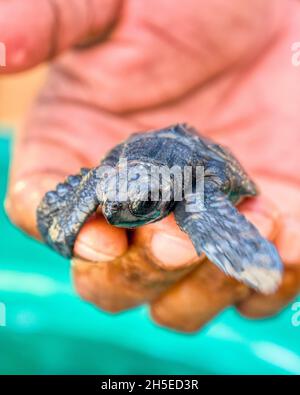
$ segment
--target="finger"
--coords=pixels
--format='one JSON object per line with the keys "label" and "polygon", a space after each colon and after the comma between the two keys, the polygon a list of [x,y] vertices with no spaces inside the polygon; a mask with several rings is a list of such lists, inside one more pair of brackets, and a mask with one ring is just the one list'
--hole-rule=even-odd
{"label": "finger", "polygon": [[139,229],[136,231],[140,234],[151,232],[151,238],[149,243],[146,247],[150,256],[151,256],[156,265],[167,270],[171,270],[182,267],[186,267],[200,260],[194,248],[192,243],[187,234],[180,230],[175,221],[174,215],[172,214],[163,220]]}
{"label": "finger", "polygon": [[[214,265],[211,262],[207,261],[185,278],[173,286],[157,299],[151,306],[151,313],[156,322],[161,325],[170,327],[177,330],[189,332],[196,331],[206,323],[219,312],[226,307],[245,299],[251,292],[246,286],[227,276]],[[271,238],[275,233],[275,229],[278,225],[277,222],[277,216],[274,212],[273,208],[269,206],[264,198],[258,198],[250,202],[250,201],[242,207],[243,213],[249,218],[265,237]]]}
{"label": "finger", "polygon": [[63,179],[59,174],[48,172],[50,173],[33,174],[23,179],[21,178],[15,181],[10,185],[8,194],[5,201],[5,209],[11,221],[22,230],[35,238],[40,239],[40,235],[37,228],[36,219],[36,209],[44,194],[48,191],[55,189],[56,185]]}
{"label": "finger", "polygon": [[267,296],[255,293],[252,294],[249,298],[238,305],[238,309],[243,315],[254,318],[257,317],[270,316],[278,312],[292,300],[296,297],[300,289],[300,253],[299,249],[300,231],[300,221],[294,216],[286,215],[281,221],[281,226],[275,240],[275,244],[285,265],[282,284],[275,294]]}
{"label": "finger", "polygon": [[300,205],[299,207],[300,191],[298,185],[294,181],[283,178],[277,179],[278,178],[272,179],[272,174],[268,177],[260,176],[259,184],[266,195],[269,196],[280,210],[281,216],[281,222],[274,242],[278,249],[283,260],[286,265],[297,265],[300,261],[300,245],[299,241],[300,235]]}
{"label": "finger", "polygon": [[73,276],[76,289],[81,296],[86,300],[109,312],[115,312],[133,307],[153,300],[172,284],[189,272],[193,266],[183,269],[168,270],[158,267],[155,263],[152,256],[148,253],[147,246],[151,241],[152,234],[151,229],[149,231],[135,232],[132,236],[132,243],[126,253],[113,261],[92,263],[78,258],[73,259]]}
{"label": "finger", "polygon": [[299,265],[300,261],[300,218],[290,215],[286,215],[282,221],[281,227],[276,239],[275,243],[279,251],[283,261],[285,262],[286,266],[293,266]]}
{"label": "finger", "polygon": [[300,196],[298,188],[292,184],[285,181],[275,182],[267,178],[263,178],[260,182],[264,190],[280,208],[282,214],[279,227],[274,242],[285,265],[282,284],[276,293],[272,295],[266,296],[254,293],[248,298],[237,306],[239,310],[243,315],[254,318],[273,315],[279,311],[297,295],[299,291],[299,278],[300,256],[299,245],[300,235],[299,198]]}
{"label": "finger", "polygon": [[0,13],[1,41],[6,45],[6,67],[1,69],[2,72],[14,72],[23,70],[33,66],[59,53],[69,47],[83,40],[90,35],[100,35],[104,33],[117,17],[120,6],[120,0],[102,0],[99,8],[99,1],[92,0],[88,2],[80,0],[42,0],[38,1],[32,0],[25,1],[21,0],[0,1]]}
{"label": "finger", "polygon": [[257,227],[262,235],[272,242],[275,239],[278,233],[281,226],[282,220],[281,212],[279,210],[276,204],[275,204],[268,198],[264,195],[260,195],[255,198],[251,198],[244,200],[239,206],[239,210],[245,215],[247,219]]}
{"label": "finger", "polygon": [[263,295],[254,293],[248,298],[242,302],[237,305],[238,310],[244,315],[251,318],[259,318],[274,315],[287,305],[290,301],[296,297],[300,290],[300,262],[298,266],[290,267],[286,267],[284,272],[283,279],[282,283],[276,293],[272,295]]}
{"label": "finger", "polygon": [[107,222],[102,215],[96,214],[85,223],[78,236],[75,243],[74,250],[75,256],[91,261],[97,262],[107,262],[112,261],[126,252],[128,245],[126,232],[122,229],[114,227]]}
{"label": "finger", "polygon": [[247,296],[249,292],[246,286],[227,276],[214,265],[207,260],[198,268],[180,282],[176,284],[151,305],[151,314],[155,321],[161,325],[169,327],[179,331],[189,332],[193,332],[197,330],[212,319],[217,314],[226,307],[229,306],[239,299]]}

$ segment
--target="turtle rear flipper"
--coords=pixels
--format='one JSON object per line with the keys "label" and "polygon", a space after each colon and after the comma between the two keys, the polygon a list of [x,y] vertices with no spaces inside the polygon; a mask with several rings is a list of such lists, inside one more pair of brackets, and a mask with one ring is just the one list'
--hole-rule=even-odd
{"label": "turtle rear flipper", "polygon": [[82,169],[80,174],[68,177],[64,183],[58,184],[55,191],[47,192],[43,198],[37,210],[37,225],[43,239],[49,246],[67,258],[72,256],[76,237],[86,220],[97,208],[99,204],[96,185],[97,179],[95,176],[95,169]]}
{"label": "turtle rear flipper", "polygon": [[213,193],[207,192],[204,201],[204,209],[199,208],[196,212],[188,212],[189,199],[180,202],[176,205],[175,212],[175,219],[181,229],[188,234],[192,241],[199,256],[203,251],[209,259],[219,267],[222,271],[262,293],[268,294],[276,291],[281,280],[283,267],[277,251],[274,245],[261,236],[257,229],[241,214],[237,210],[226,197],[220,192],[217,191]]}

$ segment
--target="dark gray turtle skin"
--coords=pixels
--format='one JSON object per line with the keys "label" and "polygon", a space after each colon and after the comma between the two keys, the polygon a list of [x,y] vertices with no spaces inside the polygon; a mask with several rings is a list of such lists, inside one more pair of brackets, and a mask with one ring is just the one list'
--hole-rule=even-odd
{"label": "dark gray turtle skin", "polygon": [[[108,222],[115,226],[132,228],[160,220],[174,210],[176,221],[180,228],[188,234],[198,254],[203,253],[224,272],[260,292],[268,294],[274,292],[280,283],[282,275],[282,263],[275,247],[261,236],[259,232],[234,206],[244,198],[257,195],[256,187],[237,160],[227,149],[198,134],[196,130],[185,124],[177,124],[158,130],[134,134],[121,144],[112,149],[97,167],[90,169],[82,169],[79,175],[70,176],[53,191],[47,192],[37,210],[37,224],[44,241],[52,248],[66,257],[72,257],[75,240],[82,226],[89,217],[99,208]],[[184,198],[180,201],[174,199],[174,177],[169,177],[170,199],[163,199],[162,184],[151,186],[151,193],[156,187],[157,201],[150,200],[148,183],[138,175],[141,165],[150,175],[150,169],[153,165],[179,168],[183,175],[186,165],[195,169],[199,165],[204,171],[204,196],[200,210],[188,210],[189,206],[198,204],[197,194],[194,187],[184,191]],[[134,174],[128,176],[128,190],[133,191],[124,202],[117,198],[111,199],[109,193],[112,186],[112,176],[102,171],[108,166],[120,174],[123,159],[127,159],[127,172]],[[196,176],[194,171],[192,177],[194,182]],[[140,188],[136,189],[137,182]]]}

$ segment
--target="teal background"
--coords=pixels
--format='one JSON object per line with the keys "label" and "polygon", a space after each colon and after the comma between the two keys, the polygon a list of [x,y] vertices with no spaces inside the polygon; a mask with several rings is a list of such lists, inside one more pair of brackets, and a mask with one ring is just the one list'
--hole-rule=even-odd
{"label": "teal background", "polygon": [[[186,335],[176,333],[157,327],[149,318],[147,308],[143,307],[114,316],[101,312],[78,298],[73,289],[70,277],[69,262],[61,258],[44,246],[27,237],[10,224],[1,205],[0,216],[0,302],[6,305],[6,327],[0,326],[0,374],[20,373],[25,374],[193,374],[300,374],[300,326],[296,327],[292,325],[293,312],[290,306],[275,318],[257,321],[253,321],[242,318],[232,309],[228,309],[217,317],[198,334]],[[10,139],[4,136],[0,140],[0,201],[3,202],[7,180]]]}

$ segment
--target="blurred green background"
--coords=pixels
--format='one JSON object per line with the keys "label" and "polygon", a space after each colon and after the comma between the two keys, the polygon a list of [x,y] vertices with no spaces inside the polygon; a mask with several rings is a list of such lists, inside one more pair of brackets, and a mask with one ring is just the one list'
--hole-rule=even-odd
{"label": "blurred green background", "polygon": [[[179,334],[157,327],[149,318],[147,308],[143,307],[114,316],[101,312],[90,305],[80,300],[74,291],[71,282],[68,261],[61,258],[44,246],[27,237],[10,224],[4,212],[1,203],[0,221],[0,374],[88,374],[266,374],[300,374],[300,326],[292,326],[292,317],[295,312],[289,306],[276,318],[257,321],[252,321],[241,318],[232,308],[225,311],[199,333],[192,335]],[[4,201],[9,161],[10,137],[7,130],[0,133],[0,202]],[[7,323],[3,327],[5,317]]]}

